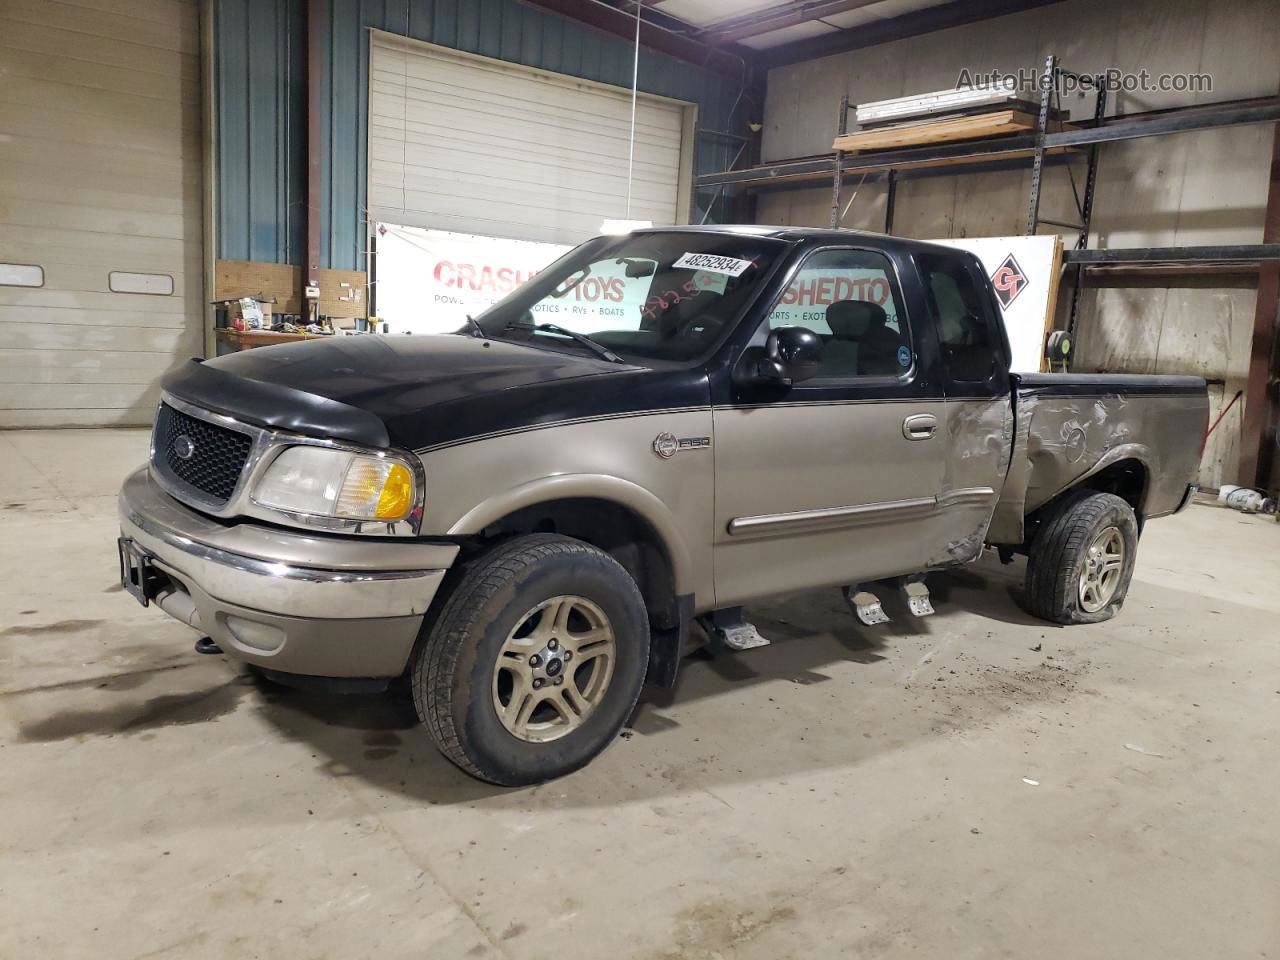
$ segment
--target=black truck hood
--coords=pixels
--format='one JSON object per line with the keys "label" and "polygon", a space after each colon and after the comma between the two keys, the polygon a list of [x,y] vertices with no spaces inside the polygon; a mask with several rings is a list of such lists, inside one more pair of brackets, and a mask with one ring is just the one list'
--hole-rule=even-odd
{"label": "black truck hood", "polygon": [[166,392],[197,405],[259,425],[374,446],[421,450],[495,433],[567,420],[709,403],[705,373],[693,370],[660,370],[494,340],[452,335],[420,336],[378,336],[366,335],[300,342],[248,350],[205,362],[191,361],[169,374],[162,383]]}

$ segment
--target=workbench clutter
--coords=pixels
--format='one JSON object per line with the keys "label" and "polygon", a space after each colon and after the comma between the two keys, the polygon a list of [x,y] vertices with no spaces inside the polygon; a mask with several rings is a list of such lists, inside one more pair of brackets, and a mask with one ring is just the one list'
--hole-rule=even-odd
{"label": "workbench clutter", "polygon": [[274,300],[251,296],[215,301],[215,304],[225,311],[225,327],[241,332],[271,328],[273,324],[272,311]]}
{"label": "workbench clutter", "polygon": [[221,308],[216,333],[220,353],[298,340],[360,332],[368,330],[368,280],[364,271],[318,270],[314,282],[302,287],[302,269],[296,265],[219,260],[215,270],[215,304]]}

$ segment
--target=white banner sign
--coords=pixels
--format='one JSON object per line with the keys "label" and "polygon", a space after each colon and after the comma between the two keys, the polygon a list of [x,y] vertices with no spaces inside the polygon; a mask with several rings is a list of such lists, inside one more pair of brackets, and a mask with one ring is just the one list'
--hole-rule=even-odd
{"label": "white banner sign", "polygon": [[[456,331],[465,324],[467,314],[475,316],[511,292],[571,248],[564,245],[503,239],[386,224],[377,224],[376,307],[379,320],[388,324],[391,333],[443,333]],[[580,300],[591,294],[596,301],[608,302],[609,290],[601,287],[600,279],[588,278],[576,292]]]}
{"label": "white banner sign", "polygon": [[995,289],[1012,349],[1011,369],[1015,372],[1036,372],[1041,370],[1046,337],[1051,325],[1055,304],[1049,301],[1057,289],[1057,273],[1060,268],[1060,238],[1054,235],[1034,236],[975,238],[930,241],[939,244],[966,250],[978,256]]}
{"label": "white banner sign", "polygon": [[[444,333],[461,329],[468,313],[475,317],[570,249],[564,245],[503,239],[378,223],[376,278],[377,315],[393,333]],[[1051,235],[932,241],[972,252],[979,257],[996,290],[1013,351],[1013,371],[1039,371],[1060,261],[1059,238]],[[650,286],[648,277],[626,277],[624,264],[596,265],[590,276],[575,284],[570,277],[564,297],[548,298],[534,308],[537,322],[573,321],[569,325],[584,333],[635,326],[618,318],[634,317],[646,301]],[[848,299],[868,300],[885,306],[891,326],[896,322],[888,285],[881,270],[853,269],[831,271],[791,286],[774,310],[788,321],[826,333],[825,308],[832,302]],[[699,255],[697,284],[713,289],[745,262]]]}

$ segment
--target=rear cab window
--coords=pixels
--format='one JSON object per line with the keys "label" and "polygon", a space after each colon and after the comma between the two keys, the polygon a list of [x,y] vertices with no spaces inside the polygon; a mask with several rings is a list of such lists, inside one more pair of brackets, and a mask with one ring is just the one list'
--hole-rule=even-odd
{"label": "rear cab window", "polygon": [[962,256],[929,252],[916,254],[916,260],[924,285],[926,297],[935,322],[944,369],[950,379],[965,382],[987,382],[1001,373],[1002,364],[1007,367],[1007,347],[999,319],[994,313],[985,278],[975,272]]}

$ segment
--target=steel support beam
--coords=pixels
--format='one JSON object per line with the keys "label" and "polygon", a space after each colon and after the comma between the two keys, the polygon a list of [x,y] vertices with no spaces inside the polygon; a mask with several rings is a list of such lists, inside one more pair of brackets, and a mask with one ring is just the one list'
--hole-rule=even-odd
{"label": "steel support beam", "polygon": [[891,169],[887,175],[884,233],[888,235],[893,235],[898,175],[897,171]]}
{"label": "steel support beam", "polygon": [[1203,246],[1157,247],[1069,250],[1063,252],[1064,263],[1093,264],[1193,263],[1270,262],[1280,263],[1280,242],[1273,243]]}
{"label": "steel support beam", "polygon": [[[840,196],[842,181],[842,173],[843,151],[836,149],[833,160],[833,181],[832,202],[830,218],[830,226],[834,229],[839,227],[841,218],[840,207]],[[841,99],[836,133],[839,140],[847,131],[849,104],[849,98],[846,93]]]}
{"label": "steel support beam", "polygon": [[1082,145],[1150,137],[1227,126],[1280,121],[1280,97],[1271,97],[1246,105],[1227,106],[1211,105],[1184,108],[1154,115],[1144,119],[1123,118],[1110,121],[1097,127],[1046,134],[1043,138],[1045,147]]}
{"label": "steel support beam", "polygon": [[1028,237],[1036,234],[1039,222],[1039,212],[1045,151],[1044,141],[1057,75],[1058,58],[1054,55],[1048,55],[1041,78],[1041,98],[1039,107],[1032,167],[1032,173],[1025,232]]}
{"label": "steel support beam", "polygon": [[215,67],[215,21],[214,0],[199,0],[201,126],[202,130],[202,288],[203,316],[202,357],[213,358],[218,354],[216,333],[217,307],[213,302],[216,286],[216,265],[218,257],[218,191],[217,162],[218,152],[217,95],[217,75]]}
{"label": "steel support beam", "polygon": [[[1274,468],[1277,461],[1276,436],[1280,407],[1277,396],[1277,345],[1280,340],[1280,260],[1273,259],[1259,264],[1258,285],[1242,425],[1239,467],[1239,483],[1273,489],[1280,481]],[[1280,123],[1274,131],[1269,183],[1263,234],[1264,242],[1280,250]]]}
{"label": "steel support beam", "polygon": [[[844,176],[866,172],[886,171],[896,167],[970,163],[987,159],[998,160],[1007,154],[1033,150],[1035,137],[1020,136],[985,144],[964,144],[923,150],[919,148],[843,157],[840,167]],[[722,185],[745,185],[760,184],[797,177],[816,179],[834,176],[836,158],[832,155],[807,160],[791,161],[737,170],[730,170],[699,176],[695,182],[700,189]]]}
{"label": "steel support beam", "polygon": [[859,25],[855,28],[777,46],[760,52],[756,63],[766,69],[867,47],[1053,4],[1062,0],[968,0],[928,8],[896,17]]}
{"label": "steel support beam", "polygon": [[322,72],[325,47],[324,28],[328,5],[321,0],[308,0],[306,14],[307,51],[306,56],[307,108],[306,256],[303,269],[300,273],[302,314],[301,320],[304,324],[318,320],[318,316],[313,316],[310,309],[311,304],[318,305],[318,300],[306,298],[307,286],[318,286],[321,257],[321,209],[323,201],[322,158],[323,141],[321,127],[323,105],[322,88]]}

